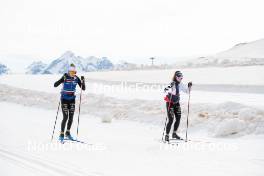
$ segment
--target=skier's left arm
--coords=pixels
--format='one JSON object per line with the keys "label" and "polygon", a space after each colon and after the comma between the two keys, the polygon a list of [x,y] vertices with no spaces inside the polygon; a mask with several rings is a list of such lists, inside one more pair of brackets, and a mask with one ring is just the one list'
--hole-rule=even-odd
{"label": "skier's left arm", "polygon": [[85,90],[86,88],[85,84],[85,80],[84,76],[81,76],[81,80],[78,76],[77,79],[78,77],[78,84],[81,89],[82,87],[82,90]]}

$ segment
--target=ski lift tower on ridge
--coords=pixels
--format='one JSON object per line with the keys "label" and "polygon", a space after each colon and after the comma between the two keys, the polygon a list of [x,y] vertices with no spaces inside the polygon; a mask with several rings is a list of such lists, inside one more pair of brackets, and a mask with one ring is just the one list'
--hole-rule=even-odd
{"label": "ski lift tower on ridge", "polygon": [[154,59],[156,58],[152,57],[150,58],[151,62],[151,65],[153,68],[154,64]]}

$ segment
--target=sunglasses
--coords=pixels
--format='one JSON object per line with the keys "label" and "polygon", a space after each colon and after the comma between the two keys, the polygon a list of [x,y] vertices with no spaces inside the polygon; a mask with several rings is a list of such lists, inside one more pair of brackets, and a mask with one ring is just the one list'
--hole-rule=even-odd
{"label": "sunglasses", "polygon": [[69,71],[70,74],[76,74],[78,72],[74,71]]}
{"label": "sunglasses", "polygon": [[178,77],[177,75],[176,78],[181,80],[182,78],[183,80],[183,76]]}

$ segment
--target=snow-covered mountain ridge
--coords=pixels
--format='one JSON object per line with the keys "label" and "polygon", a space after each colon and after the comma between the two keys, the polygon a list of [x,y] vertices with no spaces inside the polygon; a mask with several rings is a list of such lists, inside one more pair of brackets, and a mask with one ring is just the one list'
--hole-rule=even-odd
{"label": "snow-covered mountain ridge", "polygon": [[107,58],[105,57],[99,58],[92,56],[86,58],[79,56],[75,55],[74,53],[70,51],[66,51],[65,53],[58,58],[54,60],[49,64],[47,65],[41,62],[35,62],[31,64],[28,68],[28,69],[27,73],[36,74],[50,74],[65,73],[69,67],[71,63],[75,64],[76,67],[79,72],[86,72],[102,70],[111,70],[114,66],[112,62]]}
{"label": "snow-covered mountain ridge", "polygon": [[6,74],[10,71],[9,70],[6,65],[4,65],[0,63],[0,75],[2,74]]}

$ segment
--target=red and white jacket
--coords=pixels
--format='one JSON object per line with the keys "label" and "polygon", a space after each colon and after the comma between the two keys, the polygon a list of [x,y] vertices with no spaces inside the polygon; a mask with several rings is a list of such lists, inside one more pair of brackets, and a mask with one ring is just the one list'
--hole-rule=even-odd
{"label": "red and white jacket", "polygon": [[174,81],[172,82],[168,85],[168,86],[164,88],[164,92],[166,93],[166,97],[165,95],[164,99],[166,102],[175,103],[179,103],[180,99],[180,93],[181,91],[188,94],[189,92],[189,90],[187,86],[182,83],[179,83]]}

